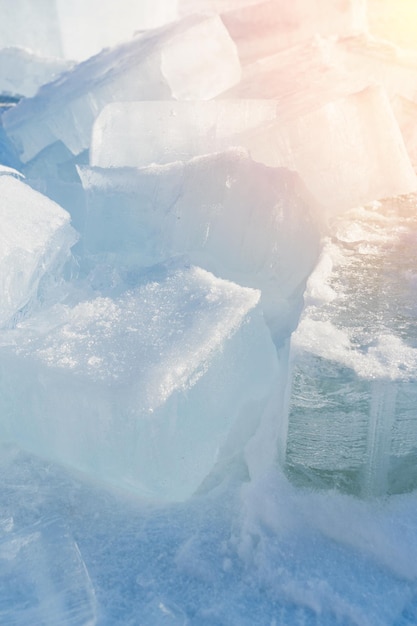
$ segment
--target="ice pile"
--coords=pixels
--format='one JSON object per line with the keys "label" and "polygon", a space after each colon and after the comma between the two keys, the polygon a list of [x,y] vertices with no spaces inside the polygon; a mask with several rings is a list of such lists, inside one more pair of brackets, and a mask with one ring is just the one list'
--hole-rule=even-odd
{"label": "ice pile", "polygon": [[[177,2],[51,2],[10,4],[0,1],[0,222],[0,623],[23,624],[251,625],[406,626],[417,622],[417,514],[415,457],[417,356],[415,284],[416,128],[415,120],[417,64],[413,55],[374,38],[367,25],[375,5],[356,0],[287,3],[283,0],[181,0]],[[365,497],[361,500],[320,488],[330,488]],[[371,497],[392,495],[375,505]]]}
{"label": "ice pile", "polygon": [[[14,191],[14,208],[19,195],[29,194],[37,221],[44,214],[45,222],[28,223],[28,231],[21,229],[8,211],[10,235],[5,230],[5,261],[16,270],[15,284],[3,292],[10,295],[4,315],[4,324],[20,317],[23,321],[6,335],[1,353],[3,410],[2,437],[19,443],[25,449],[66,463],[116,485],[140,490],[155,497],[178,500],[192,495],[217,465],[243,453],[250,438],[268,422],[270,442],[278,446],[282,402],[276,396],[286,359],[285,346],[302,305],[303,286],[317,258],[319,233],[310,212],[314,205],[296,174],[255,164],[244,152],[234,150],[216,155],[201,157],[188,162],[141,170],[85,168],[80,171],[87,193],[87,213],[79,265],[85,279],[52,289],[50,284],[61,272],[53,264],[65,257],[75,238],[66,212],[56,207],[57,217],[45,210],[56,205],[11,176],[2,177],[5,189]],[[50,308],[54,295],[76,302]],[[250,474],[267,461],[265,454],[262,462],[246,460]],[[35,316],[27,303],[34,298],[41,309]],[[51,246],[58,258],[49,259]],[[276,456],[272,447],[269,462]],[[286,234],[291,230],[291,245]]]}

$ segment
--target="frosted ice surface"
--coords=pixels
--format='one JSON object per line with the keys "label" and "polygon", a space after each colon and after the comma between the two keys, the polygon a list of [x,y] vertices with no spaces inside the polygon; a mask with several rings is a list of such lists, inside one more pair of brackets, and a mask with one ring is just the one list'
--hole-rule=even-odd
{"label": "frosted ice surface", "polygon": [[94,119],[103,107],[110,102],[119,101],[170,99],[210,99],[239,82],[241,72],[235,46],[218,16],[192,16],[162,29],[157,29],[98,55],[75,67],[73,71],[63,75],[57,80],[42,87],[34,98],[24,100],[3,116],[4,128],[19,150],[22,161],[26,162],[48,145],[61,140],[73,154],[77,154],[89,147]]}
{"label": "frosted ice surface", "polygon": [[[4,348],[1,355],[3,409],[9,420],[2,422],[2,436],[42,456],[66,463],[108,482],[160,498],[179,500],[189,497],[213,468],[232,428],[253,429],[266,406],[277,375],[275,350],[257,305],[259,292],[218,279],[201,268],[175,270],[156,282],[150,281],[117,298],[99,297],[62,310],[60,322],[45,333],[30,319],[26,326],[29,337],[22,336],[16,348]],[[48,328],[48,313],[39,322]]]}
{"label": "frosted ice surface", "polygon": [[75,232],[71,226],[69,214],[56,204],[11,175],[0,176],[0,219],[1,223],[0,244],[0,327],[8,324],[35,296],[42,279],[57,273],[77,238]]}
{"label": "frosted ice surface", "polygon": [[0,623],[12,626],[26,626],[30,624],[53,626],[60,624],[67,626],[94,626],[97,622],[96,601],[93,587],[79,550],[68,529],[60,519],[53,516],[23,528],[15,528],[14,517],[0,518]]}
{"label": "frosted ice surface", "polygon": [[301,306],[305,281],[318,258],[319,234],[314,215],[316,207],[297,174],[284,169],[275,169],[253,162],[243,150],[231,150],[224,153],[199,157],[187,162],[141,169],[127,168],[80,168],[83,184],[88,193],[86,223],[83,242],[86,256],[121,268],[151,265],[177,255],[187,254],[192,262],[222,277],[246,286],[262,290],[262,305],[274,335],[280,338],[289,334]]}
{"label": "frosted ice surface", "polygon": [[233,146],[245,146],[245,134],[256,135],[260,124],[275,121],[277,106],[274,101],[250,99],[252,100],[222,100],[182,102],[159,101],[116,103],[107,105],[98,116],[94,124],[90,152],[90,164],[99,168],[133,166],[138,167],[154,163],[167,163],[179,160],[188,160],[195,156],[218,152]]}
{"label": "frosted ice surface", "polygon": [[132,37],[135,32],[156,28],[173,21],[177,18],[177,0],[141,0],[137,3],[130,0],[120,0],[116,3],[111,0],[70,0],[55,0],[63,55],[70,59],[82,60],[100,52],[103,48],[115,45]]}
{"label": "frosted ice surface", "polygon": [[30,52],[28,50],[16,47],[0,48],[0,93],[9,95],[30,97],[35,95],[40,86],[50,81],[55,77],[71,67],[74,63],[62,59],[43,57]]}
{"label": "frosted ice surface", "polygon": [[[289,470],[298,481],[325,486],[332,485],[351,492],[373,495],[405,491],[415,488],[417,481],[415,464],[417,424],[415,419],[417,364],[417,338],[415,330],[415,305],[412,293],[415,286],[415,243],[416,239],[415,196],[398,200],[385,201],[382,206],[352,211],[335,224],[321,264],[311,278],[312,300],[294,337],[295,351],[295,366],[288,434],[287,459]],[[330,289],[319,292],[314,288],[318,283],[327,284]]]}
{"label": "frosted ice surface", "polygon": [[336,35],[341,37],[366,32],[367,28],[366,0],[320,0],[316,2],[305,0],[290,3],[286,0],[266,0],[255,4],[232,9],[223,13],[222,18],[238,48],[241,60],[245,63],[270,55],[281,49],[288,48],[317,34],[323,36]]}

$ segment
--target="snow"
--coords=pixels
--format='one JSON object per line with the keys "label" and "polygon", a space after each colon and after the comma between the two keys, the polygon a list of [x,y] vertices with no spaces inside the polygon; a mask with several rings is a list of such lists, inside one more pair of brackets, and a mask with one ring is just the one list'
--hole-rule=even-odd
{"label": "snow", "polygon": [[373,26],[390,33],[385,17],[389,0],[379,9],[374,0],[297,0],[190,0],[147,2],[0,1],[0,554],[0,623],[5,625],[278,626],[410,626],[417,623],[416,318],[416,67],[415,53],[374,37]]}

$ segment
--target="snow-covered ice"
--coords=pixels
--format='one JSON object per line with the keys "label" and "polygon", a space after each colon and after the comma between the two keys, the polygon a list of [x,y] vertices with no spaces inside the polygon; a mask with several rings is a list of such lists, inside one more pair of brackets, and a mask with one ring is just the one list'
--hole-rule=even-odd
{"label": "snow-covered ice", "polygon": [[413,301],[416,235],[415,196],[351,211],[336,221],[317,269],[310,279],[310,303],[294,336],[294,383],[289,418],[287,463],[290,471],[301,482],[318,482],[335,485],[344,490],[355,493],[378,494],[402,492],[415,487],[417,478],[414,460],[417,423],[413,418],[416,404],[417,349],[414,330],[416,309]]}

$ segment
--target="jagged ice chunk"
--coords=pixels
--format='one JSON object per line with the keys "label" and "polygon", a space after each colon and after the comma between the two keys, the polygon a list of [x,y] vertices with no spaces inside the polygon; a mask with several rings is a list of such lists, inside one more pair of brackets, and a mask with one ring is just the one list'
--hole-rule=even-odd
{"label": "jagged ice chunk", "polygon": [[71,62],[56,58],[39,56],[24,49],[15,47],[0,48],[0,93],[7,94],[14,96],[22,96],[29,97],[34,96],[41,85],[49,82],[58,75],[67,70],[74,64]]}
{"label": "jagged ice chunk", "polygon": [[60,139],[75,156],[89,147],[94,119],[106,104],[116,101],[171,99],[211,99],[237,83],[240,78],[240,67],[235,46],[218,16],[191,16],[179,22],[137,37],[127,43],[103,52],[79,65],[53,82],[44,86],[34,98],[24,100],[3,115],[3,124],[7,134],[16,144],[23,162],[30,160],[43,149]]}
{"label": "jagged ice chunk", "polygon": [[[1,438],[16,442],[25,449],[69,465],[112,484],[168,500],[180,500],[191,496],[218,461],[232,429],[252,433],[267,406],[277,374],[277,356],[259,307],[259,292],[217,278],[202,269],[192,267],[174,271],[156,281],[150,281],[116,299],[99,297],[62,310],[60,323],[44,332],[37,330],[33,320],[26,325],[28,335],[23,334],[18,348],[6,347],[0,351],[2,413]],[[41,325],[48,328],[48,316],[43,315]]]}
{"label": "jagged ice chunk", "polygon": [[271,330],[279,343],[291,332],[301,306],[305,281],[316,261],[319,247],[319,233],[314,214],[316,206],[297,174],[284,169],[269,168],[253,161],[241,150],[231,150],[224,153],[199,157],[187,162],[141,169],[127,168],[80,168],[80,173],[87,196],[87,213],[83,242],[87,262],[108,264],[122,271],[149,266],[177,255],[187,255],[192,262],[222,277],[262,291],[262,305]]}
{"label": "jagged ice chunk", "polygon": [[90,153],[90,164],[99,167],[116,167],[133,166],[138,167],[155,163],[167,163],[179,160],[188,160],[195,156],[221,151],[233,146],[245,146],[245,133],[256,134],[258,126],[263,123],[275,121],[277,105],[273,100],[222,100],[182,102],[162,101],[115,103],[107,105],[98,116],[94,125]]}
{"label": "jagged ice chunk", "polygon": [[70,226],[70,215],[55,203],[12,176],[0,176],[0,220],[1,224],[0,239],[0,327],[8,324],[34,297],[43,278],[57,273],[68,255],[70,247],[74,244],[77,238],[74,229]]}

